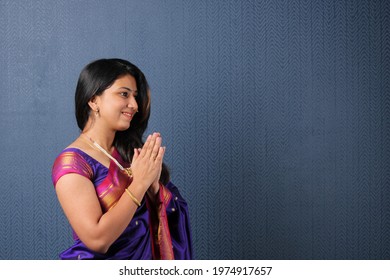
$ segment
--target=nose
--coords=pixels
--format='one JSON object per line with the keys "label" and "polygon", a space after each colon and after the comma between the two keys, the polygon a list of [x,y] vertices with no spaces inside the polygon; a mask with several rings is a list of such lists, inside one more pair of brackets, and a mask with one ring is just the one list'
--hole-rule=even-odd
{"label": "nose", "polygon": [[128,107],[132,109],[136,112],[138,111],[138,105],[136,100],[134,96],[133,95],[129,98]]}

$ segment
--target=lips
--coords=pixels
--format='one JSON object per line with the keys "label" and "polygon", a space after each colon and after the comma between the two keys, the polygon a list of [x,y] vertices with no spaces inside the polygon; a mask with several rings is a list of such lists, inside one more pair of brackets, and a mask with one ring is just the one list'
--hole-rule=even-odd
{"label": "lips", "polygon": [[129,119],[132,119],[134,114],[133,114],[129,112],[122,112],[123,115]]}

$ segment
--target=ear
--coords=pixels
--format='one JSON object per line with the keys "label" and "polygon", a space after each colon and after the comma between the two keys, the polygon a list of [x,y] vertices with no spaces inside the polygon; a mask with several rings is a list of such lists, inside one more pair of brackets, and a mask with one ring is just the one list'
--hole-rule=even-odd
{"label": "ear", "polygon": [[88,104],[90,107],[92,111],[98,111],[99,109],[97,102],[97,98],[98,97],[94,96],[88,101]]}

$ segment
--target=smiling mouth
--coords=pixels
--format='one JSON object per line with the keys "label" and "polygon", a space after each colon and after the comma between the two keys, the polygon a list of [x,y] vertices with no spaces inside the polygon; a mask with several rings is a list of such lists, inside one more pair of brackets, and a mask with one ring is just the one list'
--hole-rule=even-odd
{"label": "smiling mouth", "polygon": [[133,115],[133,114],[126,112],[122,112],[122,114],[131,119],[132,119]]}

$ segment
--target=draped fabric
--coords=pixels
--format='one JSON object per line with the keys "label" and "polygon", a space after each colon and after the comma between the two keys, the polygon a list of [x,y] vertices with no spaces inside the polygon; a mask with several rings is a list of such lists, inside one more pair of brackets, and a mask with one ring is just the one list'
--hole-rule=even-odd
{"label": "draped fabric", "polygon": [[[166,186],[161,184],[157,201],[153,203],[147,198],[142,199],[141,204],[137,209],[131,221],[125,230],[111,246],[106,254],[101,254],[91,250],[78,238],[77,233],[73,231],[74,244],[59,255],[61,259],[192,259],[191,237],[188,208],[187,204],[180,194],[177,188],[171,181]],[[62,176],[72,173],[81,175],[91,180],[94,185],[103,213],[109,211],[116,203],[124,192],[126,187],[131,183],[131,179],[125,174],[111,161],[109,169],[84,152],[76,148],[66,148],[55,160],[52,172],[52,179],[54,186]],[[125,168],[130,165],[122,160],[118,152],[114,150],[113,155]]]}

